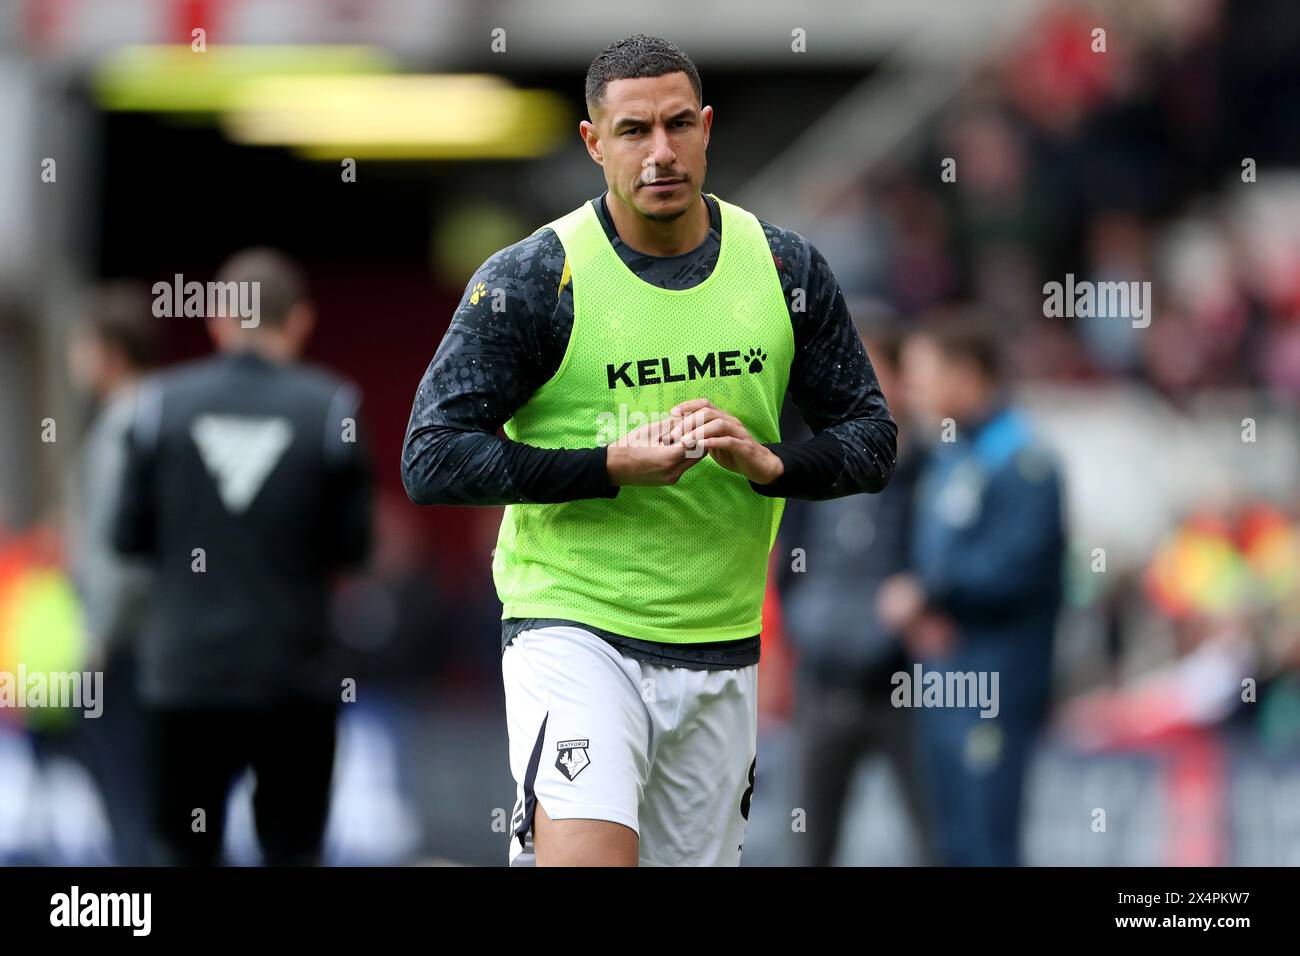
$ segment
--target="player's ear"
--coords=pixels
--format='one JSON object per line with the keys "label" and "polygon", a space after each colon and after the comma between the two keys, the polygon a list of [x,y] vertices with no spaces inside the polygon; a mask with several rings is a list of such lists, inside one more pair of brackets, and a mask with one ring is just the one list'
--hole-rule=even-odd
{"label": "player's ear", "polygon": [[603,166],[603,157],[600,142],[599,133],[594,123],[584,120],[579,123],[579,133],[593,161]]}
{"label": "player's ear", "polygon": [[711,105],[706,105],[701,110],[701,123],[703,131],[704,142],[707,148],[713,117],[713,110]]}
{"label": "player's ear", "polygon": [[296,351],[300,351],[304,348],[316,325],[316,312],[314,306],[308,302],[301,302],[294,305],[286,318],[286,327],[292,339]]}

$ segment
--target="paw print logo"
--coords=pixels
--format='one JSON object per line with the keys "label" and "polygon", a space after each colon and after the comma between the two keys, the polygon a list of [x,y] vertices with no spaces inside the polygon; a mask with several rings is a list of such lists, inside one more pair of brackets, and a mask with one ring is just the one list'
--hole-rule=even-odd
{"label": "paw print logo", "polygon": [[485,296],[487,292],[486,287],[484,282],[478,282],[474,288],[470,297],[471,304],[476,305],[481,298]]}
{"label": "paw print logo", "polygon": [[743,358],[748,365],[748,371],[751,373],[761,372],[767,359],[766,353],[760,348],[750,348]]}

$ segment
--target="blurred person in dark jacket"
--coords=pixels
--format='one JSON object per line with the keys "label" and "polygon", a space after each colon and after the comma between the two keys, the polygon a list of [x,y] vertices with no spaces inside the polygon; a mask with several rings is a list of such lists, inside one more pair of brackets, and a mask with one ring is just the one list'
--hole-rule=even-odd
{"label": "blurred person in dark jacket", "polygon": [[[297,361],[315,322],[303,277],[295,265],[272,249],[240,252],[222,267],[217,281],[239,291],[240,313],[208,301],[208,328],[219,354],[148,378],[138,392],[115,544],[125,553],[149,556],[157,578],[141,648],[140,691],[150,707],[156,775],[155,828],[161,863],[203,865],[219,861],[228,791],[240,772],[251,766],[255,779],[253,811],[265,861],[273,865],[318,863],[327,816],[335,747],[337,709],[345,686],[329,638],[329,593],[333,573],[364,561],[370,538],[369,468],[357,426],[358,391],[332,374]],[[257,302],[250,319],[241,305]]]}
{"label": "blurred person in dark jacket", "polygon": [[147,861],[148,831],[145,807],[148,791],[142,747],[143,717],[135,681],[136,649],[150,587],[150,573],[145,563],[118,555],[112,545],[112,526],[126,464],[126,442],[137,385],[157,360],[160,334],[145,286],[120,280],[97,289],[84,318],[78,323],[69,342],[68,357],[72,383],[99,407],[85,437],[74,495],[77,514],[72,575],[82,607],[90,667],[103,670],[104,705],[99,719],[84,722],[88,762],[101,791],[113,836],[114,858],[119,865],[142,865]]}
{"label": "blurred person in dark jacket", "polygon": [[1023,781],[1037,731],[1045,720],[1049,699],[1054,630],[1062,599],[1061,581],[1065,538],[1058,467],[1024,414],[1012,406],[1005,384],[997,332],[985,317],[970,311],[937,315],[904,343],[902,369],[909,401],[935,438],[917,489],[913,534],[914,570],[887,581],[878,598],[882,619],[902,631],[915,663],[909,680],[898,687],[900,706],[915,707],[939,862],[951,865],[1014,865],[1020,862],[1019,843]]}
{"label": "blurred person in dark jacket", "polygon": [[793,546],[806,548],[807,569],[787,576],[783,602],[786,630],[797,653],[795,703],[793,729],[800,759],[795,804],[806,811],[807,831],[802,843],[802,865],[830,866],[840,839],[845,801],[859,760],[877,753],[885,757],[894,773],[919,845],[919,858],[928,859],[928,843],[909,712],[891,705],[891,675],[907,665],[899,634],[883,624],[876,612],[876,596],[882,581],[907,569],[914,491],[925,453],[907,434],[908,405],[897,375],[902,337],[894,327],[882,324],[863,335],[888,404],[900,424],[899,455],[891,484],[876,496],[859,495],[816,503],[788,502],[788,527],[800,530],[782,535]]}

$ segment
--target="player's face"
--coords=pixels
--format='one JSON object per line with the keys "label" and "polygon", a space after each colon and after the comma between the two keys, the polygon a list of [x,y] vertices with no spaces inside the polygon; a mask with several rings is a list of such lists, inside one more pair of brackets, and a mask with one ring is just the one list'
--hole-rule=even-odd
{"label": "player's face", "polygon": [[602,165],[609,190],[640,215],[659,222],[675,219],[691,208],[701,191],[707,166],[705,157],[712,117],[712,107],[700,108],[688,77],[678,72],[658,77],[616,80],[609,83],[592,131],[584,123],[584,134],[591,156]]}

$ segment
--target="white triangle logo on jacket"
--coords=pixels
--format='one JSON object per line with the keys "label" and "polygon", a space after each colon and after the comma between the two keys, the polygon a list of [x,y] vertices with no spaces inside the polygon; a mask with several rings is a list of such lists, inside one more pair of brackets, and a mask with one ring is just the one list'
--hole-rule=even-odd
{"label": "white triangle logo on jacket", "polygon": [[205,414],[195,419],[190,430],[203,462],[215,481],[222,501],[230,512],[240,514],[248,508],[293,439],[293,429],[288,419]]}

